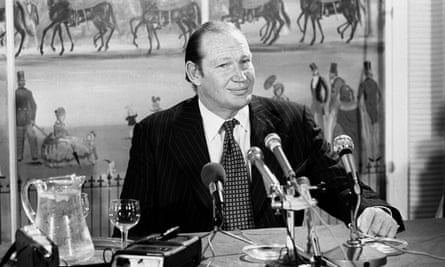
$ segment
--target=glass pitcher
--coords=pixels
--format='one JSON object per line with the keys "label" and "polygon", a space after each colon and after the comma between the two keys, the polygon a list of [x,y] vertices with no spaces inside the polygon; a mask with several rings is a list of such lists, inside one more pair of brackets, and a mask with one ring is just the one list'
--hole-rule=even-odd
{"label": "glass pitcher", "polygon": [[[24,184],[21,194],[22,204],[28,219],[51,239],[58,247],[60,259],[69,264],[75,264],[86,260],[94,256],[94,245],[84,217],[81,201],[81,186],[85,180],[85,176],[79,176],[73,175],[29,180]],[[29,201],[28,190],[31,185],[35,186],[37,193],[37,212],[34,211]]]}

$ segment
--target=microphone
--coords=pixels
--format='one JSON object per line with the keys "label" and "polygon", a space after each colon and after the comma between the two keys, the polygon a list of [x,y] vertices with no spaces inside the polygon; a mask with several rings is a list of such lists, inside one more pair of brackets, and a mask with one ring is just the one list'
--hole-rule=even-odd
{"label": "microphone", "polygon": [[354,148],[353,140],[347,135],[341,135],[334,138],[333,145],[333,149],[340,157],[345,169],[346,173],[352,177],[354,182],[354,193],[358,195],[360,194],[360,190],[358,177],[358,173],[355,166],[354,158],[352,153]]}
{"label": "microphone", "polygon": [[281,140],[277,133],[270,133],[265,137],[264,141],[267,148],[272,151],[280,165],[282,169],[285,176],[289,179],[295,178],[297,176],[296,175],[289,162],[282,148],[281,144]]}
{"label": "microphone", "polygon": [[224,202],[223,197],[223,185],[225,178],[226,174],[224,169],[222,165],[218,163],[214,162],[209,162],[202,167],[201,174],[201,178],[203,182],[209,189],[215,204],[215,208],[221,212],[223,207]]}
{"label": "microphone", "polygon": [[[351,209],[351,226],[350,241],[355,242],[359,239],[357,217],[358,219],[358,213],[361,201],[361,191],[359,182],[358,177],[358,173],[356,170],[354,160],[352,153],[354,146],[352,139],[347,135],[341,135],[334,138],[333,145],[333,150],[340,156],[346,172],[348,175],[352,177],[354,185],[353,186],[353,190],[356,197],[355,204],[355,208],[352,208]],[[354,205],[354,201],[351,197],[350,202],[351,207]]]}
{"label": "microphone", "polygon": [[262,152],[260,148],[253,146],[247,152],[247,159],[257,167],[263,178],[263,181],[266,188],[266,192],[270,195],[270,188],[268,188],[268,186],[272,186],[277,192],[280,195],[284,195],[282,190],[281,189],[280,184],[278,180],[275,176],[265,164],[263,160],[264,157]]}
{"label": "microphone", "polygon": [[[282,169],[285,176],[289,181],[297,190],[300,195],[302,194],[300,187],[302,181],[298,181],[303,177],[297,179],[295,171],[292,168],[282,148],[281,144],[281,140],[277,133],[270,133],[265,137],[264,141],[267,148],[272,151],[280,165]],[[307,181],[308,186],[310,186],[309,180],[305,177]]]}

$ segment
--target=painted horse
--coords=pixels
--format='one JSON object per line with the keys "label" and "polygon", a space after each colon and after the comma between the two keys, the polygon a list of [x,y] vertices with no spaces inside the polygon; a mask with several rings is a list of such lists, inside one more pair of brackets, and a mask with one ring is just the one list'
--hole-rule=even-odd
{"label": "painted horse", "polygon": [[346,42],[348,43],[353,39],[358,23],[361,23],[361,14],[360,10],[362,9],[364,11],[366,10],[361,4],[360,0],[341,0],[340,3],[340,8],[344,17],[345,17],[346,21],[346,22],[337,27],[337,31],[340,35],[343,40],[344,38],[344,34],[346,30],[350,27],[351,27],[350,37],[348,38]]}
{"label": "painted horse", "polygon": [[[53,28],[53,33],[51,41],[51,47],[54,52],[55,50],[54,43],[55,35],[58,34],[60,40],[61,48],[60,55],[63,55],[64,51],[64,47],[62,33],[62,25],[64,26],[71,43],[70,51],[73,51],[74,45],[69,27],[75,27],[85,22],[92,21],[98,31],[93,37],[94,46],[97,47],[97,51],[108,50],[109,46],[109,42],[117,25],[117,21],[111,3],[104,1],[93,6],[81,9],[73,9],[69,1],[65,0],[48,0],[49,17],[51,22],[43,31],[40,46],[40,52],[43,56],[43,47],[44,41],[47,31]],[[100,40],[101,42],[99,46],[96,44]],[[106,36],[107,32],[109,32],[107,38]]]}
{"label": "painted horse", "polygon": [[[139,46],[136,41],[138,29],[142,26],[145,26],[147,32],[147,36],[149,43],[149,49],[147,54],[151,54],[152,48],[152,41],[155,37],[157,44],[156,49],[159,50],[160,48],[160,44],[159,39],[157,34],[157,30],[161,28],[160,23],[159,16],[159,12],[151,12],[155,7],[156,3],[153,2],[147,3],[143,0],[141,0],[142,14],[139,16],[131,18],[129,22],[130,26],[130,31],[133,37],[132,43],[137,47]],[[134,25],[135,21],[138,24]]]}
{"label": "painted horse", "polygon": [[[324,42],[324,33],[320,21],[324,16],[328,16],[333,12],[329,9],[335,10],[335,13],[341,13],[346,18],[346,22],[337,27],[337,31],[341,36],[342,40],[344,37],[344,32],[351,26],[351,32],[349,37],[346,42],[348,43],[353,39],[358,24],[361,20],[360,4],[360,0],[300,0],[300,4],[301,12],[297,20],[297,23],[303,35],[299,42],[304,42],[307,28],[307,23],[310,17],[313,31],[313,36],[310,45],[315,43],[316,38],[317,26],[320,32],[321,36],[320,44]],[[304,27],[301,27],[300,20],[304,15]]]}
{"label": "painted horse", "polygon": [[199,27],[201,23],[201,13],[199,5],[193,1],[182,1],[182,2],[166,0],[148,1],[141,0],[142,15],[130,19],[130,27],[133,38],[133,44],[137,47],[139,46],[136,42],[138,29],[142,26],[145,25],[149,42],[149,47],[148,54],[150,54],[152,49],[152,39],[155,38],[157,42],[157,49],[159,49],[160,45],[159,39],[156,31],[166,26],[170,23],[174,23],[177,25],[181,32],[178,38],[184,38],[183,47],[184,49],[193,31]]}
{"label": "painted horse", "polygon": [[[15,34],[18,34],[20,38],[19,46],[17,52],[15,53],[15,57],[19,56],[22,50],[26,35],[35,36],[35,30],[30,28],[30,24],[39,25],[39,18],[37,8],[34,4],[30,3],[30,9],[29,13],[25,6],[19,1],[14,1],[14,24]],[[5,15],[5,8],[0,8],[0,22],[4,22],[6,18]],[[0,34],[1,43],[3,45],[6,32]]]}
{"label": "painted horse", "polygon": [[262,18],[264,18],[266,22],[259,30],[260,39],[264,44],[271,45],[277,40],[282,29],[285,24],[290,28],[290,19],[287,13],[286,13],[284,4],[282,0],[272,0],[266,1],[250,8],[246,8],[242,0],[229,0],[229,14],[222,17],[221,20],[232,22],[239,28],[241,24]]}

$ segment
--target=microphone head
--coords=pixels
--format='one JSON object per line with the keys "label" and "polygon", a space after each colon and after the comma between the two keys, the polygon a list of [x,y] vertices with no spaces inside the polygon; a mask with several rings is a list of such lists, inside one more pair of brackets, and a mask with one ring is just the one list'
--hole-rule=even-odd
{"label": "microphone head", "polygon": [[206,164],[202,167],[201,174],[201,178],[204,184],[208,187],[210,183],[218,181],[218,180],[224,183],[225,178],[226,174],[224,169],[222,165],[219,163],[214,162],[210,162]]}
{"label": "microphone head", "polygon": [[352,153],[352,152],[354,149],[354,144],[352,140],[352,138],[347,135],[341,135],[336,137],[335,136],[333,143],[333,149],[335,152],[341,156],[345,154],[347,154]]}
{"label": "microphone head", "polygon": [[250,162],[254,163],[255,160],[263,160],[263,154],[260,148],[254,146],[250,148],[249,149],[247,152],[247,158]]}
{"label": "microphone head", "polygon": [[265,145],[269,150],[273,150],[276,146],[280,146],[281,144],[281,140],[278,134],[274,133],[271,133],[267,135],[264,140],[265,144]]}

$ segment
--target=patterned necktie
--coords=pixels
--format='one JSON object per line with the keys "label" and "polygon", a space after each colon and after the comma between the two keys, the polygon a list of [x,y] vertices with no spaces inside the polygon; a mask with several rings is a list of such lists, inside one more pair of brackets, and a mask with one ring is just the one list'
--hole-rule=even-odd
{"label": "patterned necktie", "polygon": [[233,134],[233,129],[239,122],[235,119],[224,122],[223,126],[225,133],[223,148],[222,163],[226,173],[226,179],[224,185],[224,197],[225,201],[224,212],[224,220],[223,229],[226,230],[243,229],[254,228],[253,211],[248,175],[247,168],[245,164],[243,155],[239,146],[234,139]]}

